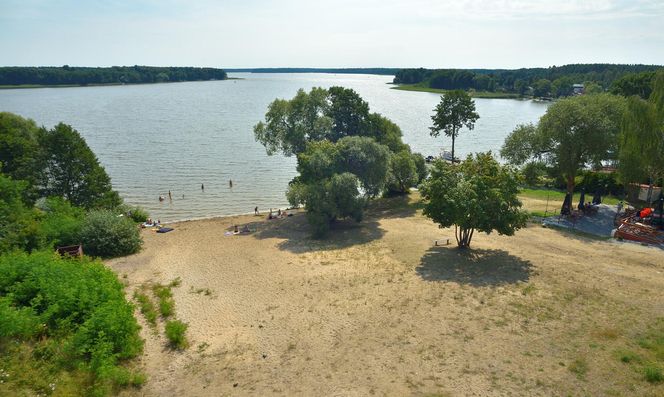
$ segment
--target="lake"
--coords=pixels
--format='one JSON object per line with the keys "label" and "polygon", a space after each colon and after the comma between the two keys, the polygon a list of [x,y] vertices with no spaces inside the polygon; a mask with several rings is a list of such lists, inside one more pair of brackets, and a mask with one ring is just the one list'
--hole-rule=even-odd
{"label": "lake", "polygon": [[[253,126],[262,119],[270,102],[276,98],[291,98],[299,88],[342,86],[353,88],[369,103],[372,111],[383,114],[402,127],[405,142],[415,151],[427,155],[437,155],[442,148],[449,149],[452,141],[446,137],[430,138],[430,117],[440,98],[439,94],[390,90],[391,76],[314,74],[263,74],[235,73],[228,76],[242,78],[238,80],[141,85],[0,90],[0,110],[19,114],[49,128],[61,121],[71,125],[84,137],[110,175],[114,186],[129,205],[140,205],[150,212],[153,218],[170,221],[211,217],[253,212],[255,205],[263,211],[288,205],[284,193],[295,172],[296,159],[279,155],[267,156],[263,147],[253,138]],[[491,150],[497,152],[506,137],[517,124],[537,121],[545,112],[547,104],[523,100],[493,99],[475,99],[479,119],[473,131],[462,131],[456,142],[456,154],[462,157],[471,152]],[[157,199],[160,195],[167,197],[163,203]],[[170,189],[173,199],[167,200]]]}

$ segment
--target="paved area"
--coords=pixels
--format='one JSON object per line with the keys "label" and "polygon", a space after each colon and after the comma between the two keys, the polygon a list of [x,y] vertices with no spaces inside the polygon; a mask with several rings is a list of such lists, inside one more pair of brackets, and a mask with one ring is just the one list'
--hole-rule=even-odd
{"label": "paved area", "polygon": [[578,230],[587,233],[604,237],[611,237],[611,233],[614,228],[614,218],[616,214],[616,205],[599,205],[597,214],[589,215],[585,215],[575,220],[568,217],[557,216],[545,218],[542,222],[547,225],[561,227]]}

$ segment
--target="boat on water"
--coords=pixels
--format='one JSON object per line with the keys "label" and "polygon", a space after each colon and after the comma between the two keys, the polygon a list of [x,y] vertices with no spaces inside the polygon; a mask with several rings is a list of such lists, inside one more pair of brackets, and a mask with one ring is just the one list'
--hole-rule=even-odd
{"label": "boat on water", "polygon": [[428,155],[430,156],[425,157],[425,162],[430,163],[438,159],[441,159],[450,162],[454,162],[454,160],[451,152],[443,149],[444,150],[441,150],[439,154],[436,156]]}

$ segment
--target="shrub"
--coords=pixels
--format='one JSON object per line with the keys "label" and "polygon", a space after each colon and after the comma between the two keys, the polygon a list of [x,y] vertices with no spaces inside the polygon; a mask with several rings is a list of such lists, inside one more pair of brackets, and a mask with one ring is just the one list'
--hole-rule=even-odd
{"label": "shrub", "polygon": [[418,177],[418,184],[423,182],[428,176],[428,171],[425,159],[423,155],[419,153],[413,153],[412,156],[415,163],[416,168]]}
{"label": "shrub", "polygon": [[137,252],[140,248],[142,241],[140,237],[139,231],[134,223],[125,217],[118,216],[111,211],[103,210],[96,210],[89,212],[83,223],[80,236],[86,253],[94,256],[109,257],[128,255]]}
{"label": "shrub", "polygon": [[143,343],[138,334],[140,328],[133,315],[133,306],[126,301],[123,287],[114,273],[98,261],[85,257],[80,260],[64,259],[51,252],[40,252],[32,254],[16,253],[0,256],[0,310],[0,339],[11,337],[26,341],[39,335],[41,348],[35,351],[34,359],[55,365],[60,369],[83,370],[89,372],[95,389],[106,390],[109,384],[115,384],[119,366],[122,360],[134,358],[142,351]]}
{"label": "shrub", "polygon": [[173,320],[167,322],[165,328],[166,337],[167,337],[172,347],[177,349],[182,350],[188,347],[188,342],[185,335],[188,325],[180,320]]}
{"label": "shrub", "polygon": [[388,191],[394,193],[407,193],[409,189],[417,184],[419,179],[417,167],[413,157],[409,151],[405,150],[392,156],[390,160],[387,183]]}
{"label": "shrub", "polygon": [[129,219],[136,223],[141,223],[146,222],[149,217],[149,213],[141,207],[137,206],[133,207],[123,204],[114,209],[115,211],[127,215]]}
{"label": "shrub", "polygon": [[547,172],[545,164],[540,162],[530,162],[525,164],[521,170],[524,178],[524,182],[529,186],[535,186],[539,184]]}
{"label": "shrub", "polygon": [[47,198],[42,206],[44,214],[39,225],[41,235],[47,247],[61,246],[78,244],[80,241],[80,234],[85,215],[84,211],[80,208],[74,207],[67,201],[58,197]]}
{"label": "shrub", "polygon": [[664,381],[664,375],[661,368],[655,364],[651,364],[644,367],[644,375],[646,380],[651,383],[658,383]]}
{"label": "shrub", "polygon": [[154,304],[147,295],[139,291],[135,291],[134,296],[139,305],[139,309],[146,319],[146,320],[154,329],[156,326],[157,316],[157,312]]}
{"label": "shrub", "polygon": [[175,304],[170,287],[166,287],[158,284],[152,287],[154,294],[158,298],[159,302],[159,307],[162,317],[167,318],[174,314]]}

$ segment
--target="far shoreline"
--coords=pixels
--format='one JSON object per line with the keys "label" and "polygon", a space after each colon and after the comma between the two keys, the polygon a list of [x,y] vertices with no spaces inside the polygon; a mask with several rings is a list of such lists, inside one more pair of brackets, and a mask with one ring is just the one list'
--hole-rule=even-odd
{"label": "far shoreline", "polygon": [[244,78],[234,77],[229,77],[225,79],[203,80],[173,81],[154,82],[142,83],[109,83],[87,84],[62,84],[52,85],[44,84],[46,85],[38,84],[12,85],[0,85],[0,90],[23,89],[59,88],[94,87],[123,86],[155,85],[162,84],[188,83],[195,82],[210,82],[215,81],[238,80],[244,80]]}
{"label": "far shoreline", "polygon": [[[513,93],[506,93],[483,91],[477,91],[471,90],[467,92],[473,98],[496,99],[509,99],[528,100],[532,98]],[[395,86],[389,88],[395,90],[417,92],[423,92],[439,94],[443,94],[451,90],[440,89],[428,87],[425,87],[418,85],[400,84],[388,83]]]}

